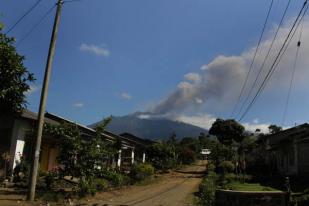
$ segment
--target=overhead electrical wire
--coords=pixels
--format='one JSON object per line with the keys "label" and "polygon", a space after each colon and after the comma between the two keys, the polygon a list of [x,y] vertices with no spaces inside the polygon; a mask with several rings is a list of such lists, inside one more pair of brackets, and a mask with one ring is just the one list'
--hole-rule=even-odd
{"label": "overhead electrical wire", "polygon": [[302,19],[307,11],[308,9],[308,5],[306,8],[307,2],[307,0],[305,0],[302,7],[297,16],[293,24],[278,53],[275,58],[275,59],[270,68],[262,83],[259,88],[254,97],[244,112],[239,119],[240,122],[245,116],[251,108],[265,87],[271,76],[274,72],[276,68],[277,62],[280,57],[281,56],[283,51],[286,51],[285,47],[289,41],[291,34],[293,34],[294,29],[296,30],[299,25],[299,21],[300,17]]}
{"label": "overhead electrical wire", "polygon": [[273,7],[274,0],[272,0],[269,6],[265,21],[264,22],[262,29],[261,35],[260,36],[256,47],[255,50],[252,61],[251,62],[249,69],[246,75],[245,80],[243,84],[239,95],[237,100],[236,104],[235,104],[230,116],[232,117],[234,114],[239,104],[245,88],[247,84],[248,80],[249,77],[255,61],[257,54],[258,51],[264,34],[265,30],[270,14]]}
{"label": "overhead electrical wire", "polygon": [[84,0],[65,0],[64,3],[67,3],[80,2]]}
{"label": "overhead electrical wire", "polygon": [[29,37],[34,30],[42,23],[49,14],[53,11],[56,6],[55,4],[54,6],[53,6],[49,9],[47,11],[39,20],[24,36],[17,42],[16,47],[20,46],[24,41],[25,40]]}
{"label": "overhead electrical wire", "polygon": [[[291,42],[291,41],[295,35],[297,30],[296,28],[293,32],[293,35],[292,33],[291,37],[288,42],[286,47],[285,47],[283,52],[281,54],[278,61],[277,62],[275,66],[276,67],[278,66],[281,60],[285,53]],[[308,4],[301,18],[298,22],[296,27],[297,29],[302,21],[303,21],[304,17],[308,10],[309,6]],[[273,70],[272,73],[274,72]]]}
{"label": "overhead electrical wire", "polygon": [[293,66],[290,82],[288,91],[287,98],[285,103],[283,115],[282,120],[282,125],[284,125],[286,119],[287,111],[289,105],[291,93],[293,85],[294,78],[296,70],[298,57],[299,55],[299,51],[301,44],[301,40],[303,28],[303,23],[300,30],[299,38],[297,42],[297,47],[294,61]]}
{"label": "overhead electrical wire", "polygon": [[39,0],[35,2],[34,5],[31,6],[18,20],[10,27],[9,27],[7,32],[5,33],[6,35],[12,31],[22,20],[36,8],[42,0]]}
{"label": "overhead electrical wire", "polygon": [[240,115],[245,106],[246,103],[248,102],[251,95],[256,85],[265,66],[266,62],[267,61],[274,44],[276,40],[280,29],[282,25],[285,18],[286,14],[291,2],[291,0],[288,0],[288,2],[286,6],[282,16],[279,24],[275,32],[275,34],[270,45],[266,54],[260,67],[257,75],[253,83],[250,88],[248,93],[240,108],[239,112],[237,113],[236,117]]}
{"label": "overhead electrical wire", "polygon": [[[305,9],[303,14],[300,19],[296,25],[295,29],[292,34],[282,53],[280,55],[277,62],[276,63],[274,67],[275,68],[277,68],[286,51],[295,35],[298,28],[301,22],[303,21],[304,17],[308,10],[309,6],[308,4],[307,7]],[[272,70],[270,76],[272,76],[275,70]],[[266,89],[265,88],[266,84],[264,84],[262,90]],[[308,0],[304,1],[307,2],[307,1]]]}

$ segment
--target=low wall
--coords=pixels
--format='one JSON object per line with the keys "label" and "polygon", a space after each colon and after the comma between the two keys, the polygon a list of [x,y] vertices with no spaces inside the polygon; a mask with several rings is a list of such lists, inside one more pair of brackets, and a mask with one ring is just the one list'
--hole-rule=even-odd
{"label": "low wall", "polygon": [[275,191],[263,191],[259,192],[243,191],[220,190],[216,190],[216,206],[270,206],[287,206],[286,201],[286,194],[285,192]]}

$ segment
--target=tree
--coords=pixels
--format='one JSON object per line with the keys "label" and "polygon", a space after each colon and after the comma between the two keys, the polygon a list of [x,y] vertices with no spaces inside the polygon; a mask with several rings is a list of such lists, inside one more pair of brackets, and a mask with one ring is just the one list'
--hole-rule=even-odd
{"label": "tree", "polygon": [[245,128],[239,123],[236,121],[232,119],[225,120],[219,119],[217,119],[213,124],[209,131],[209,134],[217,136],[217,137],[221,144],[230,145],[233,143],[233,140],[239,143],[240,142],[243,140],[244,136],[244,132]]}
{"label": "tree", "polygon": [[153,165],[156,169],[165,170],[173,168],[176,164],[176,162],[174,156],[174,152],[173,147],[165,142],[160,142],[158,143],[152,144],[147,150],[147,152],[151,161]]}
{"label": "tree", "polygon": [[92,184],[95,177],[98,176],[107,169],[104,160],[105,158],[114,155],[115,151],[113,143],[105,141],[102,134],[106,125],[110,122],[110,118],[105,120],[104,120],[102,124],[96,126],[96,132],[92,137],[87,136],[83,136],[80,130],[76,124],[70,123],[63,123],[59,125],[55,125],[45,124],[44,130],[44,134],[51,136],[60,140],[59,145],[60,150],[58,158],[57,157],[58,161],[61,166],[60,171],[59,170],[61,176],[68,176],[75,177],[79,179],[79,185],[81,189]]}
{"label": "tree", "polygon": [[282,127],[278,126],[274,124],[270,125],[268,128],[270,133],[273,134],[278,133],[278,132],[282,131]]}
{"label": "tree", "polygon": [[2,27],[0,23],[0,114],[9,113],[16,113],[21,112],[23,108],[25,108],[27,103],[25,94],[30,88],[29,84],[35,80],[33,74],[29,72],[26,68],[23,63],[25,57],[18,54],[14,45],[14,38],[7,37],[6,35],[2,33]]}

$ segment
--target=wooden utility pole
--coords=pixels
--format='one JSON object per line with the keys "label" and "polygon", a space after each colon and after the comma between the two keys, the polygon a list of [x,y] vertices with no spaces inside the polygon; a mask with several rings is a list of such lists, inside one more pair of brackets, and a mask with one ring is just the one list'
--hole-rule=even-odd
{"label": "wooden utility pole", "polygon": [[27,198],[28,200],[33,201],[35,196],[35,191],[36,187],[37,177],[39,162],[41,142],[43,130],[46,104],[47,96],[48,92],[48,88],[50,76],[55,49],[56,40],[58,31],[58,27],[60,19],[61,9],[63,4],[63,0],[58,0],[57,5],[57,9],[54,22],[52,34],[50,44],[48,56],[45,71],[43,86],[41,94],[40,104],[38,118],[38,122],[36,136],[33,153],[32,156],[32,161],[30,174],[29,181],[29,186]]}

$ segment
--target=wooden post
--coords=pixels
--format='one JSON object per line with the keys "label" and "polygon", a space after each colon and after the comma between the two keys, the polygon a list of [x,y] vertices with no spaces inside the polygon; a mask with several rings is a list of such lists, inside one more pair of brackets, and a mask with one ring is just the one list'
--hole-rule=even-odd
{"label": "wooden post", "polygon": [[46,65],[44,78],[42,91],[41,94],[40,104],[38,118],[38,123],[35,142],[35,148],[32,155],[32,161],[30,174],[29,181],[29,188],[27,198],[28,200],[33,201],[35,196],[35,191],[36,187],[37,177],[39,162],[41,143],[42,136],[44,123],[44,119],[48,92],[48,88],[50,77],[55,49],[56,42],[58,30],[58,28],[63,0],[58,0],[56,13],[53,28],[50,44],[47,62]]}

